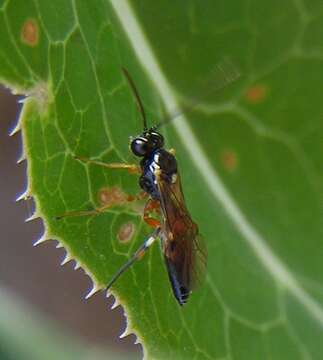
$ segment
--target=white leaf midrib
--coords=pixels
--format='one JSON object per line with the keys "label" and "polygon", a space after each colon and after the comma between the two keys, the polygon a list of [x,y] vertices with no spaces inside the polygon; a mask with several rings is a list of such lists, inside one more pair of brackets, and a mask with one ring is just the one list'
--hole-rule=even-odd
{"label": "white leaf midrib", "polygon": [[[318,302],[317,302],[301,287],[292,273],[273,252],[263,237],[246,218],[228,191],[215,170],[212,166],[197,139],[194,135],[189,126],[185,115],[180,115],[173,124],[175,129],[194,165],[199,171],[201,176],[204,180],[213,196],[222,204],[223,208],[237,229],[243,236],[247,243],[252,249],[259,260],[272,276],[276,282],[285,287],[303,307],[307,310],[309,314],[323,326],[323,310]],[[167,111],[172,112],[180,107],[176,100],[175,93],[166,78],[143,31],[140,26],[133,11],[131,6],[127,0],[110,0],[116,14],[140,63],[149,76],[152,82],[158,91]]]}

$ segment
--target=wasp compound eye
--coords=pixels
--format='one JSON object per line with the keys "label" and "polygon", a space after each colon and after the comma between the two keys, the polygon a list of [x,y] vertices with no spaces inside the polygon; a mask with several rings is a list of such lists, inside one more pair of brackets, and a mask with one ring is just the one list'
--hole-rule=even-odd
{"label": "wasp compound eye", "polygon": [[164,139],[162,135],[157,132],[150,132],[149,136],[149,140],[152,145],[153,148],[156,149],[162,148],[164,145]]}
{"label": "wasp compound eye", "polygon": [[133,139],[130,146],[132,151],[134,154],[135,155],[141,157],[145,156],[148,152],[148,141],[146,138],[140,137],[136,137],[138,138]]}

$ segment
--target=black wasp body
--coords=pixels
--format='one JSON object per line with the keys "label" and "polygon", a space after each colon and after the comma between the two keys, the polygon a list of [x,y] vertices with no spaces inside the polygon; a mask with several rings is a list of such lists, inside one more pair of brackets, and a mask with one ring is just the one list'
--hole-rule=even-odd
{"label": "black wasp body", "polygon": [[[139,186],[150,196],[151,200],[147,203],[149,208],[154,209],[160,209],[162,216],[160,222],[154,219],[144,216],[144,220],[155,228],[155,234],[153,238],[160,237],[165,262],[173,292],[180,305],[185,303],[191,291],[198,279],[199,273],[205,266],[206,253],[201,249],[198,232],[198,228],[191,218],[189,213],[186,207],[180,181],[176,159],[172,151],[166,151],[164,148],[164,138],[154,127],[143,131],[143,133],[131,140],[130,148],[135,155],[142,158],[140,162],[140,169],[141,175],[139,179]],[[145,250],[150,244],[149,239],[147,246],[144,245]]]}
{"label": "black wasp body", "polygon": [[[206,267],[207,253],[197,225],[192,219],[186,206],[176,160],[173,151],[164,150],[164,137],[156,130],[166,122],[148,128],[145,111],[136,87],[127,70],[122,68],[124,74],[136,99],[137,105],[143,119],[143,132],[131,140],[130,147],[134,155],[141,158],[140,167],[132,164],[113,163],[109,164],[98,161],[80,157],[75,157],[79,160],[113,169],[127,169],[132,173],[140,172],[139,184],[145,195],[150,197],[145,206],[143,220],[155,229],[131,257],[114,275],[107,285],[108,290],[120,276],[124,272],[133,264],[142,257],[150,246],[154,243],[156,239],[160,238],[165,263],[174,296],[180,305],[185,304],[190,294],[203,279]],[[218,79],[221,87],[236,79],[240,75],[229,61],[217,67],[222,76]],[[91,211],[78,211],[64,214],[58,217],[88,215],[100,213],[111,205],[107,205]],[[151,218],[148,214],[154,210],[158,213],[159,219]],[[231,73],[229,77],[225,70],[228,64]],[[133,196],[128,199],[137,199]]]}
{"label": "black wasp body", "polygon": [[[143,220],[154,229],[151,234],[132,256],[115,274],[107,285],[107,290],[111,287],[121,274],[144,255],[148,248],[154,243],[156,239],[160,238],[164,259],[174,296],[181,306],[186,302],[191,292],[199,281],[200,276],[204,272],[206,260],[206,252],[199,235],[198,227],[192,219],[186,207],[176,160],[173,152],[164,149],[164,137],[157,131],[158,125],[148,129],[144,109],[135,85],[127,71],[122,69],[137,100],[137,104],[141,113],[143,121],[143,132],[131,140],[130,147],[134,155],[140,158],[140,166],[129,164],[113,163],[109,164],[98,161],[80,157],[75,157],[79,160],[113,169],[127,169],[132,172],[140,172],[139,184],[145,195],[150,198],[145,205]],[[61,218],[65,216],[85,216],[100,213],[111,205],[108,204],[100,208],[88,211],[79,211],[66,213],[56,218]],[[159,215],[158,220],[149,216],[154,211]]]}
{"label": "black wasp body", "polygon": [[151,196],[152,199],[160,201],[160,194],[156,177],[156,172],[165,181],[170,184],[177,180],[177,162],[175,157],[171,152],[167,151],[163,148],[164,144],[164,140],[162,135],[152,128],[150,129],[134,139],[131,143],[131,151],[137,156],[143,156],[143,157],[140,163],[142,174],[139,179],[139,184],[142,189]]}

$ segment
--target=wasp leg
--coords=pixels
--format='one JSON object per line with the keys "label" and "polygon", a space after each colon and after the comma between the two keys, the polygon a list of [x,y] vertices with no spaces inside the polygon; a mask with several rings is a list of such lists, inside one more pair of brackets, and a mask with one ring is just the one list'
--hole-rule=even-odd
{"label": "wasp leg", "polygon": [[115,274],[110,281],[107,286],[107,290],[110,288],[123,272],[124,272],[135,262],[143,257],[148,248],[152,245],[159,235],[161,230],[160,226],[154,230],[154,231],[148,238],[139,248],[132,256]]}
{"label": "wasp leg", "polygon": [[154,228],[157,228],[161,226],[161,225],[160,221],[156,219],[151,217],[150,214],[153,210],[154,211],[158,213],[160,212],[160,206],[159,201],[151,199],[149,199],[146,204],[144,210],[143,220],[150,226]]}
{"label": "wasp leg", "polygon": [[129,195],[127,198],[127,202],[137,201],[145,199],[148,195],[148,193],[142,190],[143,191],[140,191],[137,195],[133,196],[134,195]]}
{"label": "wasp leg", "polygon": [[[65,217],[76,217],[85,216],[98,215],[102,213],[106,210],[118,204],[117,202],[111,203],[111,202],[90,210],[73,211],[64,213],[58,216],[56,216],[56,220],[59,220]],[[142,191],[135,195],[136,196],[130,195],[126,196],[119,204],[122,204],[135,201],[139,201],[142,200],[148,196],[147,192]]]}
{"label": "wasp leg", "polygon": [[97,215],[103,212],[107,209],[111,207],[111,204],[106,204],[106,205],[96,208],[92,210],[75,211],[67,212],[55,217],[57,221],[58,220],[59,220],[66,217],[75,217],[86,216]]}
{"label": "wasp leg", "polygon": [[134,174],[141,174],[142,172],[140,166],[136,165],[136,164],[116,163],[107,163],[100,161],[94,160],[84,157],[74,156],[74,158],[83,162],[90,164],[92,164],[104,167],[111,169],[124,169],[128,170],[129,173]]}

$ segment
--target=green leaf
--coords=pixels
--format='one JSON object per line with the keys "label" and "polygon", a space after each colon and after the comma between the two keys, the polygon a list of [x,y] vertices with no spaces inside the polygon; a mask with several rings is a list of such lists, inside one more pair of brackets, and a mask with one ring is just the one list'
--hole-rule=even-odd
{"label": "green leaf", "polygon": [[[134,100],[119,68],[124,65],[133,76],[152,124],[163,118],[162,105],[168,115],[191,104],[191,94],[199,91],[216,64],[226,57],[231,58],[241,73],[240,79],[216,95],[209,95],[191,112],[164,127],[168,147],[176,147],[187,204],[205,239],[208,249],[208,270],[206,283],[192,295],[187,305],[180,309],[172,294],[159,247],[155,245],[141,262],[134,265],[113,287],[113,292],[124,307],[128,318],[128,332],[134,331],[142,342],[147,358],[161,359],[319,359],[323,351],[322,227],[323,201],[321,94],[323,51],[321,36],[323,4],[317,1],[182,1],[160,1],[90,0],[63,2],[9,0],[1,3],[0,20],[1,39],[0,52],[0,75],[4,83],[29,95],[24,106],[20,122],[28,164],[29,187],[27,193],[35,197],[38,214],[45,220],[46,230],[43,239],[58,238],[68,251],[69,258],[76,259],[94,280],[94,289],[102,288],[151,231],[142,223],[138,206],[116,206],[97,216],[65,218],[57,222],[55,217],[69,211],[86,210],[100,205],[99,199],[112,187],[132,196],[138,192],[137,178],[122,171],[105,169],[76,160],[73,155],[95,158],[106,162],[135,161],[128,151],[128,136],[140,133],[141,121]],[[126,223],[136,232],[130,242],[119,241],[118,234]]]}

